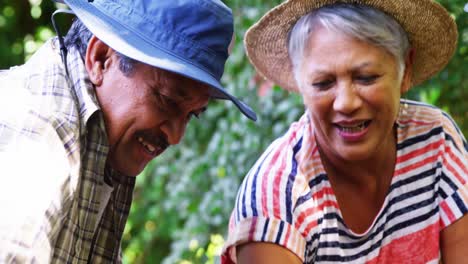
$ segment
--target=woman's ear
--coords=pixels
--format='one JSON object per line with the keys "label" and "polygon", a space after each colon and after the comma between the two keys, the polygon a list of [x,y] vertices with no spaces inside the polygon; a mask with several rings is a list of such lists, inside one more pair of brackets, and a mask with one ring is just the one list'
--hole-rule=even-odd
{"label": "woman's ear", "polygon": [[93,35],[89,40],[85,58],[85,67],[87,71],[91,81],[95,86],[100,86],[102,83],[104,77],[104,73],[109,69],[110,63],[112,63],[114,53],[115,53],[113,49]]}
{"label": "woman's ear", "polygon": [[403,76],[401,83],[400,93],[402,95],[408,91],[412,86],[413,65],[413,63],[415,50],[411,49],[408,53],[405,59],[405,68]]}

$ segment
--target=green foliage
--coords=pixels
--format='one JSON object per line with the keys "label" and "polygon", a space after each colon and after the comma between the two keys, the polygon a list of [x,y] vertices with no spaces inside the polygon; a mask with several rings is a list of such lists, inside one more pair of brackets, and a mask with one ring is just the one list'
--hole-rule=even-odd
{"label": "green foliage", "polygon": [[454,57],[443,71],[429,81],[424,83],[419,87],[413,88],[407,97],[426,102],[440,107],[450,113],[462,130],[466,138],[468,134],[468,76],[466,73],[468,70],[468,13],[464,12],[464,8],[468,3],[464,0],[440,0],[439,2],[450,12],[455,19],[458,27],[459,35],[458,47]]}
{"label": "green foliage", "polygon": [[[189,125],[183,142],[165,153],[150,164],[142,174],[138,176],[133,205],[123,239],[125,263],[216,263],[223,244],[230,214],[238,187],[243,177],[269,143],[275,138],[285,132],[290,123],[297,119],[303,112],[302,101],[298,95],[288,93],[276,87],[264,96],[258,96],[258,87],[270,85],[256,76],[245,55],[242,43],[246,29],[269,9],[281,0],[225,0],[233,8],[236,22],[236,40],[235,47],[227,65],[223,81],[228,90],[244,99],[257,112],[259,119],[255,124],[238,113],[230,102],[219,101],[211,103],[209,109],[199,120],[195,120]],[[21,63],[31,55],[46,39],[55,34],[51,28],[50,16],[56,5],[50,0],[2,0],[0,7],[0,69]],[[435,104],[449,112],[468,136],[468,78],[465,74],[468,70],[468,13],[463,12],[465,0],[439,0],[456,18],[460,34],[459,44],[456,55],[444,71],[421,86],[411,90],[407,97]],[[69,17],[59,17],[61,27],[64,32],[70,21]]]}

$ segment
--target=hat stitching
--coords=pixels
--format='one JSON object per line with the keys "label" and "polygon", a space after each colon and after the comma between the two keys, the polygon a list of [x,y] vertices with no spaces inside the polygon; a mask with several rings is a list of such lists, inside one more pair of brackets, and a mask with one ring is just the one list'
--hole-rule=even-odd
{"label": "hat stitching", "polygon": [[[107,14],[96,8],[97,11],[104,15],[109,19],[110,19],[134,34],[138,35],[141,38],[148,44],[157,48],[164,51],[165,52],[189,64],[202,70],[207,73],[215,79],[219,79],[213,72],[213,70],[211,70],[200,64],[196,64],[180,56],[165,48],[158,45],[143,35],[139,32],[129,28],[128,26],[123,24],[119,21],[114,19]],[[206,58],[221,57],[213,54],[210,54],[213,56],[209,56]],[[198,46],[193,43],[190,41],[185,43],[194,44],[193,46]],[[185,40],[180,38],[175,34],[177,38],[181,41]],[[133,10],[128,10],[134,12],[139,15],[139,13]],[[204,50],[206,49],[201,49]]]}
{"label": "hat stitching", "polygon": [[[215,51],[204,45],[200,45],[199,43],[194,41],[186,36],[181,34],[178,32],[171,32],[171,34],[178,36],[179,40],[181,40],[198,48],[203,50],[213,56],[217,56]],[[146,20],[145,22],[150,24],[156,27],[160,27],[162,25],[154,23],[152,18],[147,16],[148,15],[143,14],[132,8],[127,5],[114,3],[115,2],[110,1],[110,5],[113,5],[118,8],[124,8],[125,10],[126,11],[133,12]],[[138,35],[141,37],[146,39],[146,41],[150,43],[149,38],[148,40],[146,36]],[[101,12],[101,13],[105,14],[109,18],[113,20],[118,21],[105,13]],[[125,27],[125,28],[129,29],[127,26],[119,22],[120,25]]]}

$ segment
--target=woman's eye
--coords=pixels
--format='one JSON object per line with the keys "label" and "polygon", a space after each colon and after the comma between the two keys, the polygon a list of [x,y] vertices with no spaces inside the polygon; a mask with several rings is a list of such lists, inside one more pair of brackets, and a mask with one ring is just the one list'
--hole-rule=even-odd
{"label": "woman's eye", "polygon": [[365,85],[373,84],[380,76],[378,75],[361,75],[356,77],[357,81]]}
{"label": "woman's eye", "polygon": [[320,81],[312,83],[312,86],[321,90],[324,90],[329,88],[333,85],[333,81],[331,80],[327,80],[323,81]]}

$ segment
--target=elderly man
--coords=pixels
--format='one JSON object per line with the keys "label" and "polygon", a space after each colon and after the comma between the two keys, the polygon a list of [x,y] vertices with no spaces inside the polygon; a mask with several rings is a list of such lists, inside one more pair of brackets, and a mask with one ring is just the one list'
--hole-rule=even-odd
{"label": "elderly man", "polygon": [[132,199],[135,176],[142,171],[149,161],[161,154],[168,146],[178,144],[190,119],[199,116],[206,108],[210,98],[229,99],[249,118],[255,120],[255,113],[246,105],[225,91],[220,82],[233,33],[232,11],[218,0],[185,0],[163,1],[138,0],[121,2],[114,0],[64,0],[77,18],[64,39],[60,36],[50,40],[23,65],[0,73],[0,161],[3,179],[0,189],[0,205],[3,210],[0,226],[0,263],[111,263],[120,262],[120,243]]}

